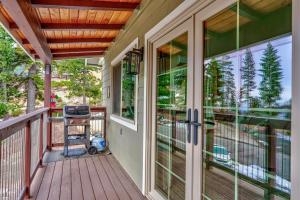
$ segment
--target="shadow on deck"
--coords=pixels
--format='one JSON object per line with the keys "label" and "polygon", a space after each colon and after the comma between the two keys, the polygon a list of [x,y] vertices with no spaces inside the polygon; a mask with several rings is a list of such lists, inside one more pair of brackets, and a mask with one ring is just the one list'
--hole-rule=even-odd
{"label": "shadow on deck", "polygon": [[64,158],[58,153],[62,151],[55,151],[48,156],[48,160],[51,162],[46,162],[42,168],[39,168],[31,186],[31,192],[32,196],[31,199],[44,200],[72,200],[111,200],[109,199],[115,200],[119,199],[124,200],[133,200],[146,199],[142,194],[134,183],[112,154],[108,155],[104,154],[92,156],[84,156],[76,158],[61,159]]}

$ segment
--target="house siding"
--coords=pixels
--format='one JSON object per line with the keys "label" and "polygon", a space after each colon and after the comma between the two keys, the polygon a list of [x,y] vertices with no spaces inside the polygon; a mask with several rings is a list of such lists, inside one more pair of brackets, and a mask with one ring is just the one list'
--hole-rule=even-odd
{"label": "house siding", "polygon": [[[144,46],[144,37],[147,32],[159,22],[179,5],[184,0],[143,0],[140,9],[136,11],[129,21],[124,30],[120,34],[111,48],[109,48],[104,58],[105,60],[103,75],[103,104],[107,107],[108,117],[110,117],[112,110],[112,100],[113,96],[112,87],[112,70],[111,61],[119,55],[134,39],[139,38],[139,47]],[[143,109],[144,99],[144,67],[142,62],[141,71],[138,77],[137,121],[137,131],[134,131],[118,123],[108,119],[107,130],[107,136],[109,144],[109,147],[111,151],[139,188],[141,191],[142,189],[143,159],[143,119],[144,113]],[[107,92],[108,87],[110,90],[110,96],[108,99]]]}

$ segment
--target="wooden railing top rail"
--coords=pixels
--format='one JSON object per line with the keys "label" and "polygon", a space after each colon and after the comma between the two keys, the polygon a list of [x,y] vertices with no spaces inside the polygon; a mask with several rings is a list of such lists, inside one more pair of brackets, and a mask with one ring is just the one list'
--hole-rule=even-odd
{"label": "wooden railing top rail", "polygon": [[[106,107],[91,107],[90,110],[91,108],[91,112],[106,112]],[[50,111],[53,112],[62,112],[63,110],[63,108],[50,108]]]}
{"label": "wooden railing top rail", "polygon": [[0,123],[0,140],[2,140],[8,137],[12,134],[17,130],[24,127],[27,122],[33,120],[37,119],[41,114],[49,110],[49,108],[42,108],[27,114],[1,122]]}

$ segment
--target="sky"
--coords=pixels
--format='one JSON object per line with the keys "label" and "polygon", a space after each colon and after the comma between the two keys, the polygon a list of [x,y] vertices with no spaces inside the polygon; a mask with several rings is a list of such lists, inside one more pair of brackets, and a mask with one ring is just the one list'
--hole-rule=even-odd
{"label": "sky", "polygon": [[[277,54],[280,58],[280,62],[282,69],[283,78],[282,78],[281,82],[283,89],[281,96],[281,100],[277,102],[281,104],[291,99],[291,84],[292,76],[291,78],[292,62],[292,36],[285,36],[280,38],[265,42],[249,47],[253,55],[254,60],[255,64],[256,73],[255,80],[257,88],[252,93],[253,96],[259,97],[259,93],[258,88],[260,83],[262,79],[259,71],[261,68],[261,59],[263,56],[263,52],[266,48],[268,43],[270,41],[274,48],[278,50]],[[230,53],[226,55],[232,62],[234,70],[235,78],[235,83],[238,93],[240,86],[240,70],[242,61],[245,56],[246,49],[242,49],[242,50]],[[221,56],[216,59],[221,59],[224,55]],[[205,61],[208,62],[209,60]]]}

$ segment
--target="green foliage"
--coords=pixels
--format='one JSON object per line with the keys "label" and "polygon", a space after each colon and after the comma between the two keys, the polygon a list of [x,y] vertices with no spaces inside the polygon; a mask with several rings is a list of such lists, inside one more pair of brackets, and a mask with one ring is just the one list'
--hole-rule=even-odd
{"label": "green foliage", "polygon": [[204,86],[205,98],[206,96],[205,102],[206,106],[220,106],[222,103],[224,92],[222,89],[224,85],[223,77],[224,77],[222,69],[222,65],[220,61],[214,58],[212,58],[210,62],[206,64],[205,65],[205,82]]}
{"label": "green foliage", "polygon": [[8,104],[2,103],[0,101],[0,118],[2,118],[6,115],[8,114],[9,110],[8,106],[6,105]]}
{"label": "green foliage", "polygon": [[126,73],[126,67],[123,63],[123,67],[122,88],[122,116],[126,118],[134,120],[134,116],[135,110],[134,112],[135,102],[135,89],[136,75],[134,75]]}
{"label": "green foliage", "polygon": [[94,66],[85,65],[85,59],[73,59],[71,60],[64,60],[59,62],[53,63],[53,69],[57,71],[60,76],[68,75],[69,79],[60,81],[52,81],[52,86],[56,88],[66,88],[69,93],[69,97],[81,97],[85,96],[89,98],[89,104],[93,105],[100,104],[102,96],[101,87],[102,87],[101,82],[95,75],[98,70],[98,68]]}
{"label": "green foliage", "polygon": [[7,114],[14,116],[16,116],[21,113],[26,102],[27,92],[27,82],[29,78],[33,78],[37,86],[39,98],[43,100],[42,88],[43,90],[43,81],[39,73],[34,76],[36,77],[28,77],[28,71],[33,62],[28,56],[14,41],[6,32],[3,28],[0,28],[0,102],[1,102],[7,105]]}
{"label": "green foliage", "polygon": [[231,61],[230,62],[230,57],[226,56],[220,61],[220,65],[222,66],[222,78],[223,86],[222,90],[223,90],[222,102],[222,106],[233,107],[236,105],[236,95],[235,93],[236,89],[234,79],[233,69],[233,65]]}
{"label": "green foliage", "polygon": [[240,99],[241,103],[244,102],[248,102],[248,107],[251,107],[258,106],[257,104],[257,100],[256,100],[251,96],[251,92],[255,90],[256,86],[255,79],[256,72],[255,71],[255,62],[252,53],[250,49],[246,49],[246,52],[245,57],[242,62],[242,65],[240,70],[241,74],[241,80]]}
{"label": "green foliage", "polygon": [[272,107],[276,106],[278,100],[280,100],[280,95],[283,89],[281,85],[281,80],[283,77],[282,71],[280,63],[280,59],[278,55],[277,54],[278,50],[274,48],[271,44],[272,43],[268,43],[267,47],[264,51],[263,56],[261,59],[261,63],[262,69],[259,71],[262,73],[258,74],[262,77],[262,80],[259,86],[260,97],[263,105],[265,107]]}

